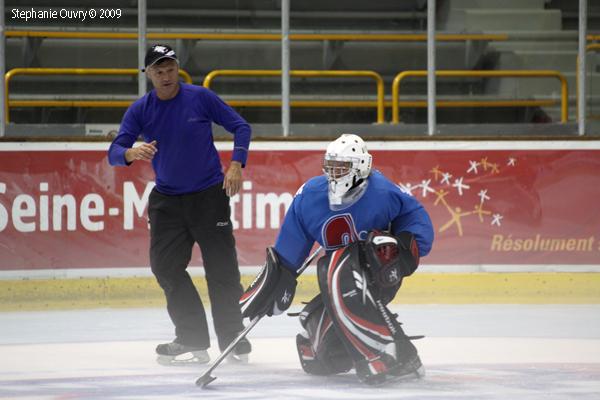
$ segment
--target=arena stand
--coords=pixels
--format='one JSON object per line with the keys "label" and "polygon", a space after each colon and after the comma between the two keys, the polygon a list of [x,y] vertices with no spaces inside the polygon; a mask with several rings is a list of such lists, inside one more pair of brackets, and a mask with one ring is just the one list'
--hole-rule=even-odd
{"label": "arena stand", "polygon": [[[497,70],[556,71],[566,79],[568,86],[568,121],[575,121],[577,31],[562,28],[571,24],[573,9],[569,2],[535,0],[502,2],[466,0],[446,0],[438,2],[437,70],[480,71]],[[425,0],[401,1],[378,1],[375,6],[349,0],[341,11],[336,1],[305,1],[293,4],[290,16],[291,40],[291,69],[298,70],[374,71],[384,80],[385,122],[392,122],[392,87],[394,78],[402,71],[426,70]],[[200,84],[212,70],[276,70],[280,68],[280,11],[274,1],[204,1],[199,9],[190,1],[152,1],[148,10],[149,41],[164,41],[177,48],[184,69],[190,74],[194,83]],[[568,135],[576,130],[564,123],[560,83],[551,78],[479,77],[466,75],[455,78],[438,78],[437,91],[441,105],[437,113],[442,133],[476,135],[480,130],[458,125],[483,124],[488,136],[516,131],[512,124],[533,124],[527,131],[535,135]],[[107,22],[70,23],[61,25],[7,20],[7,71],[16,68],[135,68],[137,55],[135,33],[137,21],[137,8],[122,8],[123,17]],[[55,132],[56,124],[77,125],[84,134],[86,124],[119,124],[126,103],[136,98],[136,76],[17,75],[10,83],[8,99],[16,105],[10,107],[9,135],[22,135],[23,124],[50,124],[46,132]],[[399,124],[394,127],[376,125],[376,92],[371,81],[360,78],[293,78],[291,89],[293,101],[332,101],[334,106],[292,107],[293,136],[320,135],[321,130],[310,129],[313,124],[327,124],[326,132],[335,131],[335,124],[352,124],[365,133],[372,131],[378,136],[419,135],[426,131],[420,126],[426,122],[426,83],[424,78],[412,78],[402,81]],[[252,77],[228,77],[215,80],[211,88],[233,103],[251,123],[260,125],[265,136],[279,136],[280,109],[276,106],[255,106],[261,102],[278,100],[280,87],[278,78]],[[117,107],[69,107],[67,103],[44,106],[38,102],[98,101],[120,101]],[[53,1],[7,1],[7,7],[57,7]],[[595,55],[591,52],[589,107],[591,113],[595,105]],[[94,6],[94,2],[63,1],[60,5],[76,7]],[[104,7],[121,7],[118,2],[102,2]],[[590,32],[595,29],[595,19],[590,20]],[[589,13],[593,16],[596,9],[592,5]]]}

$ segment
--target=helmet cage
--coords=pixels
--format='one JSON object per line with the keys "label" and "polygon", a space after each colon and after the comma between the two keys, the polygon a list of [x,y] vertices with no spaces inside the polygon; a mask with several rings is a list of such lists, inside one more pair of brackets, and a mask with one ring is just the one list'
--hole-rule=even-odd
{"label": "helmet cage", "polygon": [[344,203],[344,199],[348,193],[361,179],[365,179],[369,176],[371,169],[372,157],[367,151],[366,147],[363,140],[359,136],[351,134],[344,134],[328,145],[323,161],[323,171],[327,178],[328,182],[328,190],[330,205],[339,205]]}
{"label": "helmet cage", "polygon": [[357,157],[341,156],[326,154],[323,163],[323,171],[327,177],[329,186],[330,201],[334,204],[340,204],[343,196],[347,193],[362,176],[360,169],[361,159]]}
{"label": "helmet cage", "polygon": [[339,179],[347,175],[356,169],[355,164],[357,160],[353,160],[348,157],[342,157],[334,156],[326,154],[323,160],[323,164],[322,169],[329,179]]}

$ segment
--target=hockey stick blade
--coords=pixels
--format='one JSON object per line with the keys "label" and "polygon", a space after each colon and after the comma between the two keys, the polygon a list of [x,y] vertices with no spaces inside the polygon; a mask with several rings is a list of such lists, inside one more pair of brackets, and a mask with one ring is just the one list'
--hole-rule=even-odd
{"label": "hockey stick blade", "polygon": [[207,375],[206,374],[202,376],[196,381],[196,385],[200,386],[203,388],[204,388],[209,384],[217,378],[209,375],[211,374]]}
{"label": "hockey stick blade", "polygon": [[263,316],[259,316],[252,320],[250,324],[237,336],[221,354],[205,372],[201,377],[196,380],[196,385],[204,388],[210,383],[217,378],[210,375],[213,370],[216,369],[225,358],[234,348],[249,332],[260,320]]}
{"label": "hockey stick blade", "polygon": [[[204,389],[209,384],[214,381],[216,377],[211,376],[211,372],[216,369],[225,358],[234,348],[250,331],[263,317],[265,315],[254,318],[250,323],[229,345],[203,374],[196,381],[196,385]],[[320,252],[322,248],[320,245],[304,262],[298,270],[298,275],[304,271]]]}

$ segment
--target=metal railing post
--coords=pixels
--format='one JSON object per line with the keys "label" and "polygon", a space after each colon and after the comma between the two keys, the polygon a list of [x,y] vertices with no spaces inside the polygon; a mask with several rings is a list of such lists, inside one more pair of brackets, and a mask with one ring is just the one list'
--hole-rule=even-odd
{"label": "metal railing post", "polygon": [[4,0],[0,0],[0,79],[1,83],[0,86],[0,90],[2,90],[0,98],[0,137],[5,136],[5,129],[7,120],[6,109],[6,104],[4,104],[6,100],[5,66],[6,59],[5,46],[5,17]]}
{"label": "metal railing post", "polygon": [[585,135],[586,127],[586,86],[587,58],[586,43],[587,34],[587,0],[579,0],[579,21],[578,66],[577,64],[578,71],[577,90],[578,94],[577,99],[577,112],[578,132],[579,136]]}
{"label": "metal railing post", "polygon": [[428,136],[434,136],[436,129],[436,65],[435,52],[436,48],[435,27],[435,22],[436,14],[435,12],[436,0],[428,0],[427,5],[427,73],[427,86],[428,120]]}
{"label": "metal railing post", "polygon": [[147,88],[147,81],[145,73],[141,71],[144,69],[144,60],[147,46],[146,39],[146,32],[147,28],[146,23],[147,8],[146,4],[146,0],[138,0],[138,72],[138,96],[141,97],[146,94]]}
{"label": "metal railing post", "polygon": [[282,61],[281,88],[282,104],[281,108],[283,136],[286,137],[290,135],[290,59],[289,36],[289,20],[290,4],[289,0],[282,0],[282,9],[281,20],[282,24],[281,47]]}

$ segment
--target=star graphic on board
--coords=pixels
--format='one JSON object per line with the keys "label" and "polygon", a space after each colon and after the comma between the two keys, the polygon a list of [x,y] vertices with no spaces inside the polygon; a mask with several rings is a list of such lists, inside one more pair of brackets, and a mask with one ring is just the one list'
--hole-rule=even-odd
{"label": "star graphic on board", "polygon": [[427,193],[436,193],[435,190],[430,187],[431,181],[431,179],[427,179],[429,180],[423,180],[421,184],[419,186],[421,187],[422,191],[422,195],[423,197],[427,197]]}
{"label": "star graphic on board", "polygon": [[480,161],[482,168],[483,166],[484,171],[488,171],[487,170],[489,166],[488,159],[488,157],[483,157]]}
{"label": "star graphic on board", "polygon": [[470,186],[463,183],[463,177],[461,177],[456,179],[452,185],[453,187],[457,188],[457,190],[460,196],[464,195],[463,194],[463,189],[468,189],[471,187]]}
{"label": "star graphic on board", "polygon": [[402,192],[403,192],[411,196],[413,196],[413,195],[412,191],[417,188],[417,186],[413,186],[411,183],[407,183],[405,184],[399,183],[398,185]]}
{"label": "star graphic on board", "polygon": [[453,175],[449,173],[442,173],[442,181],[441,179],[440,183],[450,185],[450,179]]}
{"label": "star graphic on board", "polygon": [[483,203],[474,206],[474,209],[473,214],[474,214],[478,215],[480,222],[483,222],[484,221],[483,216],[486,215],[491,215],[492,213],[491,211],[485,210],[483,208]]}
{"label": "star graphic on board", "polygon": [[452,208],[446,205],[446,207],[451,215],[451,220],[449,221],[441,227],[440,226],[439,233],[444,231],[453,225],[457,225],[456,226],[459,236],[463,237],[463,230],[462,225],[461,218],[473,214],[470,212],[460,212],[462,211],[460,207]]}
{"label": "star graphic on board", "polygon": [[477,168],[481,165],[478,161],[469,161],[470,167],[467,171],[467,173],[469,173],[473,172],[474,174],[478,174],[478,170]]}
{"label": "star graphic on board", "polygon": [[488,189],[483,190],[479,191],[478,195],[480,198],[480,202],[482,205],[485,200],[490,200],[490,198],[487,194]]}
{"label": "star graphic on board", "polygon": [[494,225],[501,226],[501,222],[500,222],[503,218],[503,216],[499,214],[493,214],[492,218],[491,225]]}
{"label": "star graphic on board", "polygon": [[[485,185],[491,175],[501,174],[501,167],[505,162],[510,166],[515,166],[517,159],[513,157],[507,158],[500,162],[496,162],[488,157],[482,157],[477,160],[468,160],[469,166],[466,172],[471,177],[459,176],[455,177],[451,171],[444,171],[444,166],[437,165],[428,171],[429,178],[422,179],[419,184],[405,183],[398,183],[399,188],[405,193],[411,196],[427,198],[431,192],[436,198],[432,200],[435,207],[442,205],[448,213],[448,220],[442,223],[438,231],[443,232],[455,229],[458,236],[463,236],[465,227],[465,221],[473,221],[473,217],[479,223],[485,223],[495,227],[501,227],[504,216],[494,209],[489,190]],[[457,190],[455,191],[441,188],[449,185]],[[473,226],[467,223],[467,227]],[[473,193],[468,192],[471,188]],[[458,200],[460,196],[463,200]]]}
{"label": "star graphic on board", "polygon": [[445,189],[441,189],[441,190],[436,192],[436,199],[434,203],[434,206],[437,206],[440,201],[444,203],[444,204],[446,203],[444,199],[449,193],[450,192],[443,190]]}
{"label": "star graphic on board", "polygon": [[440,170],[438,165],[437,165],[428,172],[432,173],[434,175],[434,179],[437,181],[440,175],[443,175],[442,171]]}

